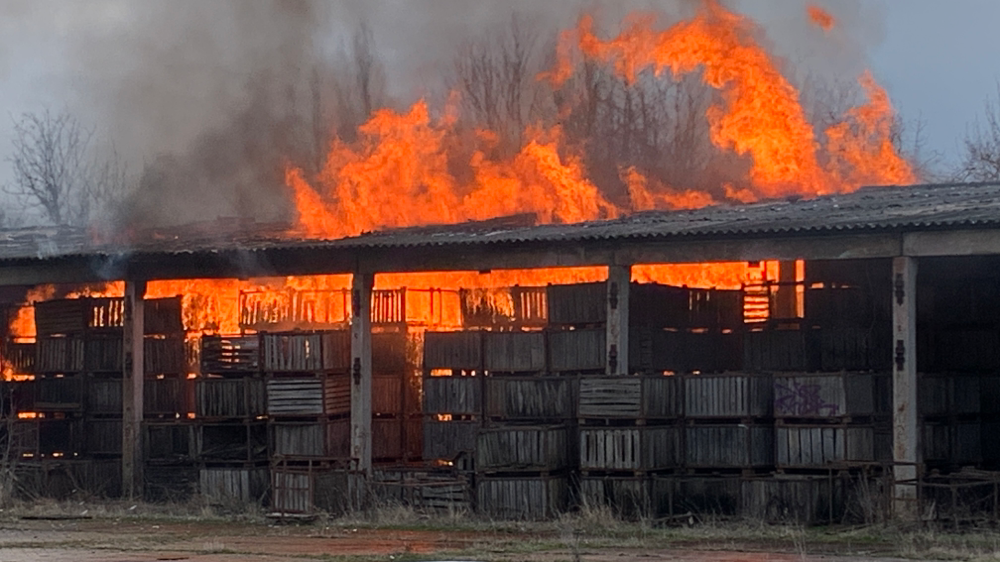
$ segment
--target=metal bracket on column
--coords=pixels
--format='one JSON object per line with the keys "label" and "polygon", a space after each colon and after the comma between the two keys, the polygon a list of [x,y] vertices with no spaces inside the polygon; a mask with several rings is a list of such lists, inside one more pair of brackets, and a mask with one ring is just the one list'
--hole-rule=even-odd
{"label": "metal bracket on column", "polygon": [[619,287],[617,282],[612,282],[610,285],[609,303],[612,310],[617,310],[619,302]]}
{"label": "metal bracket on column", "polygon": [[357,315],[357,311],[361,308],[361,299],[359,290],[352,290],[352,313]]}
{"label": "metal bracket on column", "polygon": [[362,370],[360,357],[355,357],[353,361],[352,370],[353,380],[355,385],[359,385],[361,381],[361,370]]}
{"label": "metal bracket on column", "polygon": [[905,299],[905,286],[904,279],[902,274],[896,274],[894,284],[894,294],[896,298],[897,305],[903,306]]}
{"label": "metal bracket on column", "polygon": [[618,359],[618,349],[616,344],[612,344],[610,347],[608,357],[610,369],[613,373],[617,369]]}
{"label": "metal bracket on column", "polygon": [[904,368],[906,363],[905,354],[906,353],[905,344],[903,339],[898,339],[896,343],[895,352],[895,362],[897,371],[902,371]]}

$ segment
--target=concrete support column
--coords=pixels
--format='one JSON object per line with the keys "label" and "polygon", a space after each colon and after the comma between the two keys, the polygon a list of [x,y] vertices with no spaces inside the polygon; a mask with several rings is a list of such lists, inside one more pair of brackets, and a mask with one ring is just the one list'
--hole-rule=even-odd
{"label": "concrete support column", "polygon": [[353,275],[352,298],[351,337],[352,370],[351,375],[351,456],[354,461],[357,473],[365,478],[370,477],[372,470],[372,407],[371,403],[372,391],[371,303],[374,275],[366,272],[358,272]]}
{"label": "concrete support column", "polygon": [[123,317],[122,429],[122,468],[123,496],[132,499],[140,499],[143,494],[143,455],[142,432],[144,387],[144,298],[146,291],[146,281],[125,280],[125,289]]}
{"label": "concrete support column", "polygon": [[607,285],[606,356],[606,374],[611,375],[629,375],[629,300],[631,276],[631,266],[611,265],[609,269]]}
{"label": "concrete support column", "polygon": [[916,463],[921,462],[917,408],[916,323],[916,295],[917,261],[911,257],[898,257],[893,259],[893,411],[893,461],[899,464],[894,467],[896,482],[911,481],[911,484],[897,484],[894,491],[894,515],[901,519],[914,519],[920,514],[917,502],[917,488],[912,482],[919,474]]}

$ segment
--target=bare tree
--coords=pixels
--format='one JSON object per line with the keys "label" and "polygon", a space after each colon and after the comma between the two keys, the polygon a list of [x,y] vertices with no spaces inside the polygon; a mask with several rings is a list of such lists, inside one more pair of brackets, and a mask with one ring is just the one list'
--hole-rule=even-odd
{"label": "bare tree", "polygon": [[535,77],[544,70],[539,52],[539,33],[515,13],[505,27],[491,30],[480,38],[466,42],[454,60],[452,72],[448,79],[448,90],[460,93],[465,116],[473,127],[485,128],[497,134],[506,144],[505,149],[517,151],[525,128],[537,116],[543,87]]}
{"label": "bare tree", "polygon": [[[352,38],[350,46],[344,49],[342,62],[330,72],[333,85],[335,104],[332,117],[337,126],[337,136],[344,140],[353,140],[359,126],[366,122],[374,111],[386,105],[388,98],[384,65],[378,55],[375,39],[369,26],[362,24]],[[319,88],[318,80],[315,87]]]}
{"label": "bare tree", "polygon": [[996,97],[988,98],[984,105],[984,115],[967,132],[963,142],[964,150],[961,161],[955,175],[957,180],[975,182],[1000,180],[1000,83],[998,83]]}
{"label": "bare tree", "polygon": [[124,196],[127,179],[125,167],[113,147],[110,157],[102,160],[94,157],[94,134],[69,113],[53,113],[47,109],[39,113],[26,113],[13,122],[13,152],[8,158],[13,170],[13,182],[4,187],[4,191],[15,198],[25,210],[39,213],[42,219],[56,225],[84,226]]}

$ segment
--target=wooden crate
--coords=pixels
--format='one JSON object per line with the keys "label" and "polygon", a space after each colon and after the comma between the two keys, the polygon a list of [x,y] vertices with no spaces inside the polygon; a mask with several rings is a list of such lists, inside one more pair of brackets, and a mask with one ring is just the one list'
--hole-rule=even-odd
{"label": "wooden crate", "polygon": [[[67,458],[85,453],[86,443],[86,430],[81,419],[43,419],[24,422],[13,422],[23,433],[15,439],[26,447],[25,452],[32,452],[36,457],[41,456],[46,457],[57,455]],[[27,450],[33,443],[35,447],[34,451]]]}
{"label": "wooden crate", "polygon": [[182,336],[184,329],[182,317],[182,296],[176,296],[153,299],[146,299],[144,305],[144,332],[148,335],[162,335],[175,337]]}
{"label": "wooden crate", "polygon": [[252,374],[260,371],[260,340],[258,336],[212,336],[206,335],[201,337],[201,374]]}
{"label": "wooden crate", "polygon": [[86,377],[82,375],[71,375],[69,376],[50,376],[39,378],[34,381],[35,402],[34,407],[40,411],[80,411],[85,407]]}
{"label": "wooden crate", "polygon": [[450,376],[448,377],[425,377],[423,381],[423,413],[430,414],[473,415],[480,416],[484,413],[482,397],[484,381],[484,376]]}
{"label": "wooden crate", "polygon": [[642,426],[638,427],[579,427],[580,469],[586,471],[647,471],[674,468],[679,467],[682,459],[682,428],[675,426],[661,427]]}
{"label": "wooden crate", "polygon": [[688,289],[690,316],[689,325],[694,328],[721,329],[736,329],[742,327],[744,320],[744,313],[743,292],[739,290],[701,289]]}
{"label": "wooden crate", "polygon": [[36,331],[39,338],[46,338],[53,335],[79,334],[85,331],[89,324],[90,319],[89,315],[90,311],[89,299],[59,299],[34,303],[34,312]]}
{"label": "wooden crate", "polygon": [[496,520],[537,520],[555,517],[568,508],[570,495],[569,477],[548,475],[536,476],[526,476],[502,476],[477,478],[476,483],[477,510],[481,514]]}
{"label": "wooden crate", "polygon": [[826,476],[794,475],[775,475],[770,477],[745,480],[741,483],[741,511],[743,516],[754,520],[771,524],[791,524],[806,525],[829,524],[841,522],[845,514],[845,481],[841,479],[832,479]]}
{"label": "wooden crate", "polygon": [[818,343],[820,358],[820,369],[827,372],[848,371],[863,371],[867,370],[888,371],[892,369],[892,355],[891,324],[887,322],[861,327],[824,327],[818,331]]}
{"label": "wooden crate", "polygon": [[606,355],[606,334],[604,328],[598,329],[583,329],[547,332],[549,355],[549,371],[556,373],[571,372],[601,372],[605,371]]}
{"label": "wooden crate", "polygon": [[646,517],[650,514],[651,500],[651,479],[646,476],[618,475],[582,475],[579,480],[579,505],[584,508],[605,508],[611,511],[615,516],[625,519],[634,519]]}
{"label": "wooden crate", "polygon": [[653,475],[651,487],[651,514],[658,516],[685,514],[695,514],[702,517],[709,516],[732,516],[740,514],[742,494],[742,477],[729,475],[693,476]]}
{"label": "wooden crate", "polygon": [[[86,410],[89,415],[122,415],[122,379],[114,378],[91,378],[86,381]],[[153,381],[144,381],[145,385]]]}
{"label": "wooden crate", "polygon": [[807,287],[804,294],[805,312],[805,320],[812,324],[826,327],[833,326],[860,327],[872,325],[882,315],[872,301],[873,296],[862,287],[825,286],[821,288]]}
{"label": "wooden crate", "polygon": [[544,332],[489,332],[484,335],[484,367],[488,372],[505,373],[528,372],[543,372],[546,367],[546,340]]}
{"label": "wooden crate", "polygon": [[1000,332],[993,328],[961,327],[963,328],[930,328],[922,338],[927,342],[919,355],[921,359],[920,370],[928,372],[995,372],[1000,370]]}
{"label": "wooden crate", "polygon": [[61,459],[24,460],[17,463],[12,469],[13,475],[17,482],[17,491],[31,498],[49,498],[59,500],[66,500],[83,495],[105,498],[115,498],[121,496],[121,461],[102,459]]}
{"label": "wooden crate", "polygon": [[922,436],[923,457],[924,461],[955,466],[980,464],[983,460],[983,429],[979,420],[973,421],[927,422],[922,423]]}
{"label": "wooden crate", "polygon": [[428,370],[443,369],[474,371],[481,371],[483,367],[482,341],[483,331],[459,331],[457,332],[425,332],[424,337],[424,349],[423,356],[424,368]]}
{"label": "wooden crate", "polygon": [[441,421],[432,418],[424,419],[422,424],[423,436],[422,459],[427,460],[454,460],[461,455],[473,455],[476,449],[478,436],[483,422],[476,420]]}
{"label": "wooden crate", "polygon": [[377,418],[372,420],[372,458],[384,461],[395,461],[406,458],[405,430],[405,420],[400,418]]}
{"label": "wooden crate", "polygon": [[144,469],[145,483],[143,489],[145,500],[151,502],[186,502],[197,492],[200,481],[199,469],[196,465],[184,463],[174,464],[148,463]]}
{"label": "wooden crate", "polygon": [[[986,377],[976,374],[946,373],[942,374],[920,374],[918,398],[920,415],[929,416],[977,415],[983,411],[983,406],[987,403],[996,401],[997,395],[989,396],[990,383],[982,384]],[[985,388],[987,395],[982,392]]]}
{"label": "wooden crate", "polygon": [[587,325],[605,323],[607,315],[607,286],[605,282],[562,285],[548,285],[546,299],[547,309],[547,317],[550,325]]}
{"label": "wooden crate", "polygon": [[36,347],[37,354],[35,362],[36,373],[76,373],[84,371],[84,340],[76,337],[39,337]]}
{"label": "wooden crate", "polygon": [[741,425],[702,425],[685,427],[685,463],[688,468],[727,469],[763,468],[775,465],[775,438],[774,427],[769,425],[753,425],[749,426]]}
{"label": "wooden crate", "polygon": [[319,377],[285,377],[269,379],[266,383],[268,416],[291,416],[318,416],[325,415],[334,416],[350,414],[350,377],[346,375],[330,375]]}
{"label": "wooden crate", "polygon": [[876,386],[879,376],[868,373],[840,373],[836,374],[774,374],[774,416],[781,418],[817,418],[824,419],[847,417],[865,417],[889,412],[889,404],[877,404],[877,393]]}
{"label": "wooden crate", "polygon": [[482,429],[478,435],[476,451],[477,470],[493,472],[524,471],[553,471],[568,468],[575,462],[572,449],[571,431],[565,426],[510,426]]}
{"label": "wooden crate", "polygon": [[144,451],[144,457],[147,462],[174,463],[192,462],[196,455],[195,425],[187,422],[154,423],[146,422],[143,426],[144,437],[143,441]]}
{"label": "wooden crate", "polygon": [[204,467],[199,470],[199,488],[200,494],[205,501],[214,504],[233,505],[262,504],[266,498],[269,487],[269,467]]}
{"label": "wooden crate", "polygon": [[197,426],[196,435],[196,448],[198,460],[209,463],[216,462],[255,462],[268,459],[268,442],[266,425],[261,423],[244,424],[240,423],[220,423],[218,424],[204,424]]}
{"label": "wooden crate", "polygon": [[271,422],[269,426],[271,453],[273,457],[304,457],[341,459],[350,457],[350,419],[338,419],[336,420],[320,420],[308,422]]}
{"label": "wooden crate", "polygon": [[773,381],[771,375],[763,375],[739,373],[712,375],[687,375],[683,379],[685,401],[684,410],[686,417],[704,419],[762,417],[771,417],[773,410]]}
{"label": "wooden crate", "polygon": [[174,378],[147,378],[144,382],[144,416],[149,417],[187,417],[187,414],[195,411],[195,379],[172,377]]}
{"label": "wooden crate", "polygon": [[582,418],[603,419],[668,419],[680,417],[683,412],[683,379],[678,376],[638,376],[636,377],[584,377],[580,379],[578,416]]}
{"label": "wooden crate", "polygon": [[384,505],[405,505],[422,512],[453,513],[465,513],[471,511],[472,503],[472,487],[469,475],[450,470],[435,470],[418,467],[413,469],[403,468],[375,469],[372,487],[375,499]]}
{"label": "wooden crate", "polygon": [[276,467],[271,469],[271,483],[270,504],[273,511],[280,514],[312,514],[318,512],[325,512],[332,515],[339,515],[348,512],[350,492],[348,480],[349,476],[346,470],[334,468],[315,469],[295,467]]}
{"label": "wooden crate", "polygon": [[3,345],[3,359],[12,370],[14,374],[33,374],[37,371],[35,366],[37,351],[37,345],[34,343],[27,343],[5,342]]}
{"label": "wooden crate", "polygon": [[404,413],[404,399],[407,392],[406,380],[402,374],[374,374],[372,382],[371,410],[375,414],[400,415]]}
{"label": "wooden crate", "polygon": [[90,372],[119,373],[123,372],[123,338],[119,335],[113,336],[92,337],[85,340],[85,369]]}
{"label": "wooden crate", "polygon": [[485,385],[485,413],[487,417],[503,421],[517,421],[567,420],[576,418],[576,407],[578,399],[579,381],[573,377],[487,377]]}
{"label": "wooden crate", "polygon": [[740,334],[736,333],[706,332],[695,332],[638,328],[631,333],[629,344],[630,371],[662,374],[664,372],[680,373],[691,372],[707,373],[739,370],[742,366],[742,352]]}
{"label": "wooden crate", "polygon": [[654,283],[631,283],[630,288],[630,303],[629,318],[631,326],[655,329],[672,328],[687,328],[691,323],[691,289]]}
{"label": "wooden crate", "polygon": [[122,421],[118,419],[88,419],[81,425],[86,435],[86,451],[89,455],[104,456],[121,454],[123,437],[122,428]]}
{"label": "wooden crate", "polygon": [[750,371],[815,371],[820,358],[815,356],[815,346],[809,346],[809,337],[814,335],[811,331],[801,330],[769,330],[751,331],[743,334],[744,350],[744,368]]}
{"label": "wooden crate", "polygon": [[196,417],[201,418],[217,419],[222,418],[255,418],[266,414],[266,395],[264,379],[255,378],[237,378],[233,379],[219,378],[198,378],[196,382]]}
{"label": "wooden crate", "polygon": [[386,332],[382,333],[373,333],[371,342],[372,346],[372,368],[374,373],[384,374],[405,372],[415,367],[415,365],[411,365],[408,356],[409,341],[406,333]]}
{"label": "wooden crate", "polygon": [[876,462],[875,432],[873,426],[805,426],[795,425],[775,427],[776,462],[778,466],[797,468],[824,468],[846,462]]}
{"label": "wooden crate", "polygon": [[192,371],[188,361],[184,338],[180,337],[157,338],[153,337],[146,337],[144,341],[144,367],[146,375],[185,375]]}
{"label": "wooden crate", "polygon": [[337,331],[269,333],[262,334],[263,371],[274,373],[284,372],[347,371],[351,366],[350,332],[343,330]]}

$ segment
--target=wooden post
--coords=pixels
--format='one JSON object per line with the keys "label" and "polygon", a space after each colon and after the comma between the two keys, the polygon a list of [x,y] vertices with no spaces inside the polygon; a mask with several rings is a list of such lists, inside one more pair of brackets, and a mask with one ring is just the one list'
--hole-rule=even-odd
{"label": "wooden post", "polygon": [[126,280],[123,313],[123,339],[122,430],[122,470],[123,496],[130,499],[140,499],[143,494],[143,456],[142,433],[144,386],[144,300],[147,282]]}
{"label": "wooden post", "polygon": [[631,276],[631,266],[611,265],[609,269],[607,285],[606,357],[606,374],[611,375],[629,375],[629,300]]}
{"label": "wooden post", "polygon": [[893,461],[898,464],[894,467],[894,475],[897,482],[910,480],[910,484],[896,484],[894,492],[894,517],[901,519],[913,519],[919,516],[917,489],[914,481],[919,475],[917,464],[921,459],[919,447],[919,431],[917,409],[916,321],[916,295],[917,263],[913,257],[896,257],[893,261]]}
{"label": "wooden post", "polygon": [[372,376],[371,304],[374,275],[366,272],[358,272],[353,275],[352,288],[351,347],[352,360],[351,377],[351,455],[358,480],[354,488],[355,492],[354,496],[357,503],[363,503],[364,484],[372,475]]}

